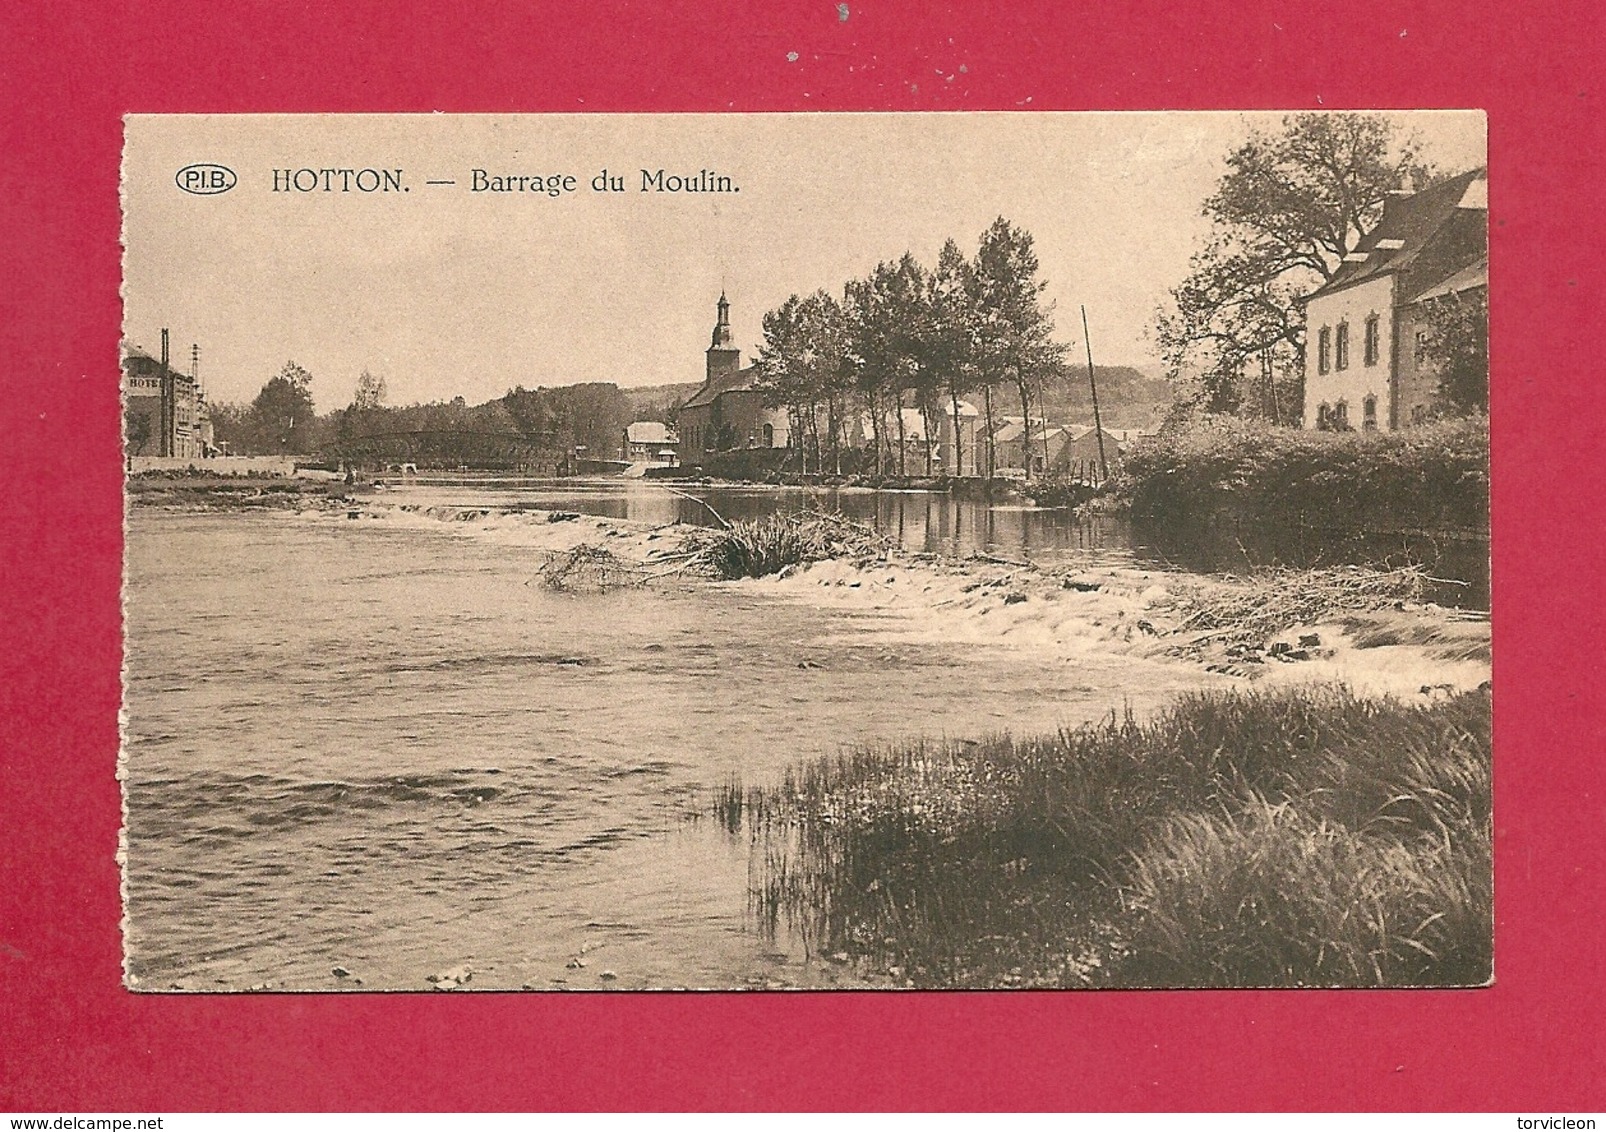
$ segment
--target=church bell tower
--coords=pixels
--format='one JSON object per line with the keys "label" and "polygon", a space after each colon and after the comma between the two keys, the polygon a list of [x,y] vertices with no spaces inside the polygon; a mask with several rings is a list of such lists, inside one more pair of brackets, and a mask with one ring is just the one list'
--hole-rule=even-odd
{"label": "church bell tower", "polygon": [[729,304],[723,290],[717,303],[717,320],[712,334],[711,345],[707,352],[707,381],[739,372],[740,367],[740,350],[734,345],[729,320]]}

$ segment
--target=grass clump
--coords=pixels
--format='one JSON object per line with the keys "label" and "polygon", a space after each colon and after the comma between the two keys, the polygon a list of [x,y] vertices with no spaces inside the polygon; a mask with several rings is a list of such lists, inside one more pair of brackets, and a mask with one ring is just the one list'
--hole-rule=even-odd
{"label": "grass clump", "polygon": [[1193,814],[1172,818],[1131,863],[1125,896],[1133,910],[1123,977],[1142,984],[1226,987],[1259,986],[1390,986],[1427,982],[1470,985],[1487,981],[1491,968],[1487,831],[1467,828],[1461,838],[1357,836],[1349,827],[1311,816],[1293,804],[1258,800],[1224,815]]}
{"label": "grass clump", "polygon": [[750,836],[754,861],[751,902],[761,924],[776,931],[783,921],[817,953],[851,959],[872,979],[924,986],[1137,986],[1460,985],[1485,981],[1490,972],[1489,698],[1482,690],[1419,706],[1368,698],[1332,686],[1188,694],[1147,723],[1120,717],[1053,736],[861,751],[808,765],[771,790],[724,790],[716,808],[728,828]]}
{"label": "grass clump", "polygon": [[787,514],[776,513],[751,521],[738,521],[722,529],[689,534],[687,548],[693,567],[712,577],[729,580],[770,576],[790,566],[832,558],[866,559],[884,554],[891,543],[872,528],[836,512],[808,512]]}

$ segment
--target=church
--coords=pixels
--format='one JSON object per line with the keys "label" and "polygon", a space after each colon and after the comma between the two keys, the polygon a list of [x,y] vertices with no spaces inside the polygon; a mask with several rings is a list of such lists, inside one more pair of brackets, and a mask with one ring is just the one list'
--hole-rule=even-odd
{"label": "church", "polygon": [[734,345],[730,324],[728,300],[722,291],[717,304],[717,319],[706,355],[705,382],[680,409],[677,419],[683,464],[700,464],[705,457],[732,450],[786,448],[789,442],[787,413],[765,406],[754,366],[741,367],[739,348]]}

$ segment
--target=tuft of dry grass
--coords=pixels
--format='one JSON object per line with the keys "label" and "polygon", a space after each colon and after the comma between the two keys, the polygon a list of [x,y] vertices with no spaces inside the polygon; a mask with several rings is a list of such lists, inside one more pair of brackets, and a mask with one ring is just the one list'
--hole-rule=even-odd
{"label": "tuft of dry grass", "polygon": [[1419,600],[1429,579],[1420,564],[1388,568],[1352,565],[1310,569],[1270,568],[1248,576],[1226,576],[1201,584],[1177,583],[1159,609],[1177,620],[1177,634],[1192,634],[1192,645],[1258,644],[1294,626],[1307,625],[1339,616],[1397,607],[1402,602]]}
{"label": "tuft of dry grass", "polygon": [[806,512],[789,514],[775,513],[753,521],[738,521],[721,530],[697,531],[688,534],[685,549],[691,557],[691,568],[713,577],[727,580],[772,575],[789,566],[833,558],[865,559],[883,555],[892,543],[873,528],[835,512]]}
{"label": "tuft of dry grass", "polygon": [[1144,985],[1204,987],[1476,985],[1487,981],[1492,969],[1490,844],[1486,827],[1467,827],[1443,838],[1422,834],[1407,839],[1363,835],[1289,804],[1254,798],[1230,813],[1176,815],[1132,861],[1123,893],[1129,911],[1123,976]]}
{"label": "tuft of dry grass", "polygon": [[606,548],[582,543],[567,550],[548,552],[537,576],[547,588],[558,591],[577,592],[603,592],[613,589],[644,585],[646,578],[644,567],[621,558]]}

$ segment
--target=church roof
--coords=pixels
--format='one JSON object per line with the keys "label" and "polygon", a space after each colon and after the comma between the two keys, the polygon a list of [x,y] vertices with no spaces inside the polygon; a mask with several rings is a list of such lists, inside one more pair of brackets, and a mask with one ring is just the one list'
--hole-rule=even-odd
{"label": "church roof", "polygon": [[[1435,277],[1412,279],[1414,287],[1426,287],[1460,270],[1478,254],[1486,254],[1486,231],[1480,249],[1471,255],[1450,251],[1452,262],[1440,263],[1447,248],[1435,248],[1446,234],[1463,237],[1467,234],[1450,230],[1474,226],[1485,231],[1487,222],[1486,171],[1478,167],[1413,194],[1389,197],[1379,222],[1338,268],[1332,277],[1309,296],[1315,298],[1386,274],[1427,272]],[[1470,247],[1478,241],[1459,238],[1450,242]]]}
{"label": "church roof", "polygon": [[749,366],[737,371],[715,375],[708,380],[681,408],[693,408],[711,405],[720,396],[729,392],[754,389],[756,385],[757,375],[755,367]]}

